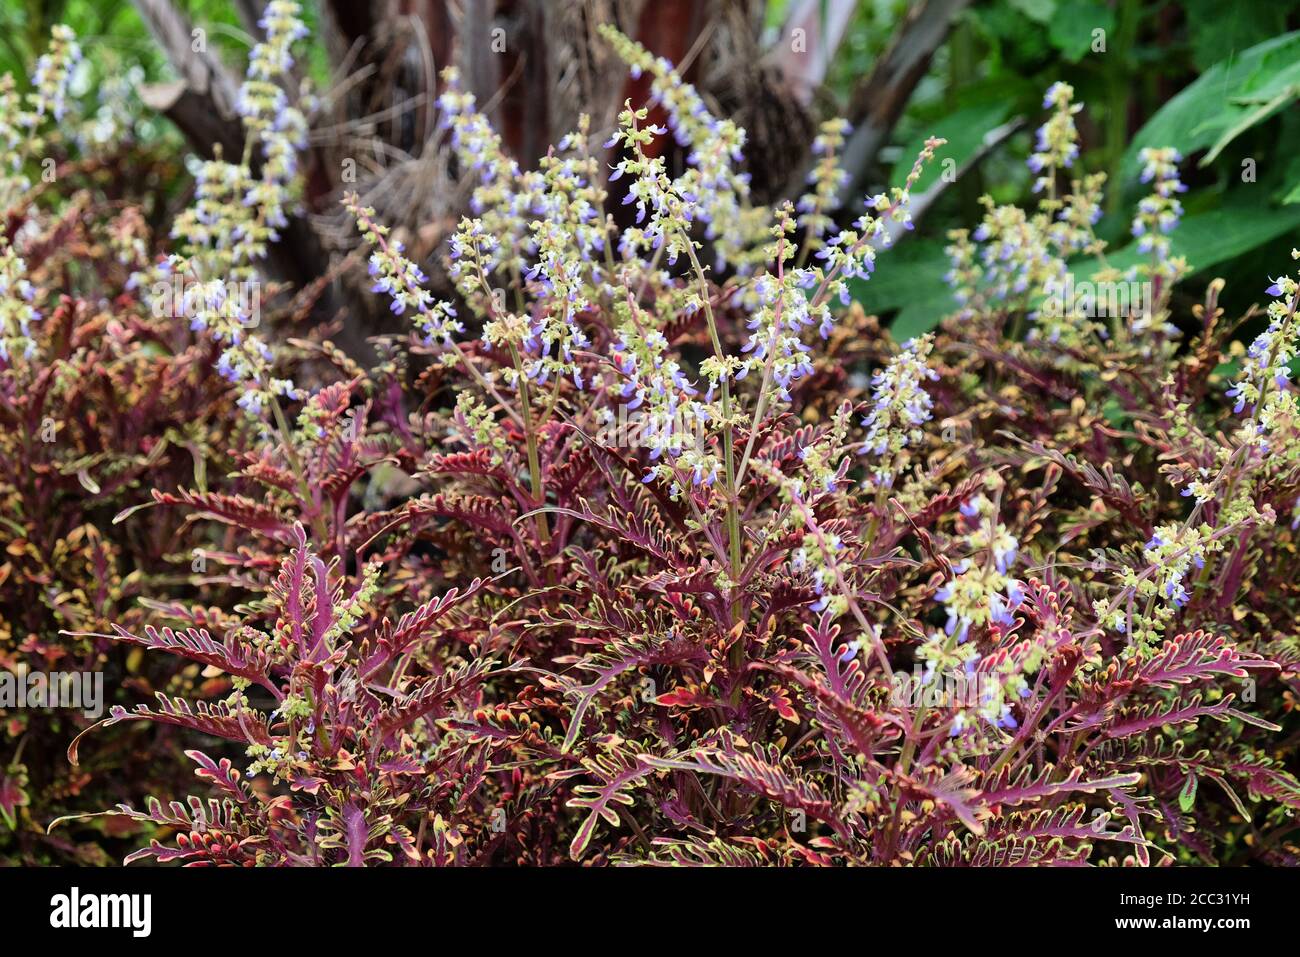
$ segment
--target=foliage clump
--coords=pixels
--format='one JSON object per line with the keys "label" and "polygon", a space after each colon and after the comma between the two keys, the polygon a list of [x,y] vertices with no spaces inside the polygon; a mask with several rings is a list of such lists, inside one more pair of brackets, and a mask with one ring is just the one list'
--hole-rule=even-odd
{"label": "foliage clump", "polygon": [[[904,184],[868,199],[856,220],[839,227],[823,213],[838,184],[835,163],[817,163],[799,204],[754,207],[741,166],[746,135],[637,44],[606,30],[611,46],[651,83],[651,105],[626,105],[611,136],[580,125],[532,172],[519,168],[451,70],[439,106],[473,199],[445,254],[459,298],[441,303],[425,287],[425,273],[359,196],[348,195],[375,289],[412,328],[370,371],[332,357],[330,344],[279,343],[206,285],[192,330],[150,322],[146,295],[114,291],[108,314],[49,270],[31,272],[33,235],[5,239],[3,409],[21,412],[42,375],[75,391],[155,354],[140,339],[165,342],[160,402],[179,418],[204,394],[233,467],[194,486],[153,477],[158,461],[124,456],[121,435],[101,440],[150,512],[125,514],[115,530],[176,513],[213,532],[206,559],[224,570],[191,579],[192,601],[115,602],[37,634],[42,644],[114,646],[177,658],[208,683],[150,684],[155,704],[116,704],[103,725],[179,730],[207,797],[136,797],[65,827],[133,827],[135,858],[236,865],[665,864],[1111,864],[1297,862],[1295,754],[1282,747],[1298,681],[1292,567],[1300,440],[1287,364],[1295,353],[1296,280],[1273,280],[1269,322],[1230,386],[1215,379],[1230,337],[1213,284],[1204,303],[1174,324],[1170,293],[1183,268],[1162,238],[1178,225],[1177,153],[1144,154],[1150,189],[1132,224],[1150,258],[1128,275],[1109,270],[1095,232],[1104,179],[1079,172],[1072,89],[1054,85],[1031,165],[1040,201],[1031,211],[987,201],[981,224],[951,236],[955,314],[934,333],[899,345],[850,296],[911,224],[912,188],[943,141],[929,140]],[[292,3],[280,2],[241,99],[262,159],[201,170],[199,211],[179,222],[169,267],[203,283],[250,275],[294,195],[296,123],[266,123],[267,110],[298,112],[271,82],[301,34]],[[1102,320],[1059,305],[1061,282],[1094,259],[1099,282],[1147,282],[1151,292]],[[672,135],[690,158],[675,174],[653,144]],[[32,656],[40,649],[10,628],[4,654]],[[73,743],[71,760],[107,746],[99,730]],[[58,321],[72,328],[87,354],[68,360]],[[818,152],[832,157],[847,130],[829,123]],[[36,563],[56,554],[55,539],[25,539]],[[78,216],[93,236],[104,214],[84,204]],[[103,417],[117,429],[140,413],[136,405]],[[84,547],[119,547],[86,530]],[[11,768],[5,794],[27,787]],[[0,493],[23,501],[21,480]]]}

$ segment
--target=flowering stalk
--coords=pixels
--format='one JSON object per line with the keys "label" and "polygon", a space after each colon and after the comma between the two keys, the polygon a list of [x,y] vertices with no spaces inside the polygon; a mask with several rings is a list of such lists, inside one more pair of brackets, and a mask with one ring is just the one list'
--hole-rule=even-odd
{"label": "flowering stalk", "polygon": [[[1297,421],[1300,411],[1294,391],[1289,388],[1291,372],[1290,364],[1299,352],[1300,330],[1297,326],[1297,305],[1300,301],[1300,285],[1292,276],[1282,276],[1271,283],[1266,292],[1273,298],[1266,309],[1269,325],[1250,345],[1242,362],[1241,374],[1226,391],[1226,395],[1234,400],[1233,413],[1240,414],[1250,405],[1248,424],[1262,449],[1267,450],[1270,435]],[[1300,249],[1292,250],[1292,258],[1300,261]]]}
{"label": "flowering stalk", "polygon": [[[719,376],[721,399],[721,421],[725,483],[723,493],[726,504],[726,521],[731,588],[737,590],[741,563],[741,537],[734,457],[734,444],[729,377],[725,372]],[[695,252],[695,243],[682,232],[681,240],[701,289],[700,293],[712,346],[719,365],[725,367],[728,358],[724,352],[718,332],[710,298],[707,278]],[[733,602],[733,614],[737,613],[736,598]]]}
{"label": "flowering stalk", "polygon": [[1044,97],[1043,108],[1053,110],[1052,116],[1036,133],[1035,151],[1028,160],[1029,167],[1037,176],[1032,187],[1035,193],[1046,191],[1044,207],[1053,211],[1059,203],[1056,197],[1056,173],[1063,168],[1069,169],[1079,154],[1078,136],[1073,117],[1082,109],[1082,104],[1073,103],[1073,88],[1068,84],[1058,81],[1049,88]]}
{"label": "flowering stalk", "polygon": [[823,248],[825,232],[834,224],[828,212],[833,209],[850,174],[839,163],[839,154],[852,127],[842,117],[824,121],[812,145],[812,153],[819,158],[807,177],[814,189],[800,198],[798,206],[800,214],[798,224],[806,233],[795,263],[797,270],[805,265],[809,254]]}
{"label": "flowering stalk", "polygon": [[[1153,193],[1141,200],[1129,231],[1137,238],[1138,251],[1151,254],[1151,262],[1132,271],[1131,276],[1147,276],[1156,287],[1156,301],[1147,305],[1149,315],[1140,317],[1130,324],[1130,334],[1135,336],[1145,331],[1152,319],[1163,314],[1174,284],[1189,270],[1184,257],[1171,257],[1168,235],[1175,229],[1183,213],[1182,205],[1176,197],[1187,189],[1178,177],[1178,165],[1183,157],[1173,148],[1143,148],[1138,156],[1142,165],[1141,182],[1153,184]],[[1166,332],[1175,333],[1177,328],[1166,324]]]}

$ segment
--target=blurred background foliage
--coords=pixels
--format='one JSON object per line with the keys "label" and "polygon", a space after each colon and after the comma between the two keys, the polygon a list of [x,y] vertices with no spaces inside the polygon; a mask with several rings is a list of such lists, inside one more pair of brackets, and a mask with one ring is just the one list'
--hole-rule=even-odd
{"label": "blurred background foliage", "polygon": [[[942,277],[947,230],[976,224],[983,193],[1002,203],[1028,200],[1030,179],[1026,166],[1045,88],[1058,79],[1070,82],[1086,108],[1079,118],[1083,169],[1108,172],[1107,215],[1098,228],[1113,263],[1126,262],[1129,224],[1139,194],[1135,156],[1142,146],[1173,145],[1183,152],[1187,216],[1173,238],[1175,253],[1186,255],[1195,273],[1182,294],[1196,300],[1214,275],[1229,280],[1223,303],[1238,315],[1259,299],[1265,275],[1286,271],[1300,219],[1300,4],[1289,0],[913,0],[652,0],[582,0],[548,5],[537,0],[305,1],[313,38],[306,73],[318,91],[336,90],[352,70],[380,63],[393,48],[409,59],[410,43],[394,41],[419,23],[421,47],[439,69],[448,58],[462,66],[482,102],[498,102],[496,120],[509,129],[537,113],[531,104],[511,114],[511,98],[547,70],[573,72],[552,24],[612,20],[656,52],[690,64],[687,75],[716,107],[746,124],[758,144],[756,183],[792,183],[761,198],[771,200],[799,188],[783,162],[799,167],[818,120],[838,114],[879,128],[856,166],[841,218],[853,219],[865,194],[901,180],[926,135],[949,140],[919,186],[928,195],[917,232],[882,258],[881,269],[859,296],[905,337],[932,326],[953,307]],[[178,56],[158,38],[158,19],[173,15],[204,31],[211,50],[237,77],[254,37],[259,0],[9,0],[0,11],[0,69],[25,78],[55,22],[68,22],[80,35],[90,61],[76,88],[91,99],[107,78],[126,79],[137,88],[176,79]],[[171,122],[144,109],[135,128],[141,138],[180,159],[211,147],[181,136]],[[488,36],[497,24],[523,56],[494,73],[465,52]],[[550,98],[545,130],[506,133],[526,166],[568,119]],[[378,178],[393,173],[395,153],[420,159],[420,151],[397,129],[367,169]],[[336,177],[314,176],[307,203],[312,214],[332,209],[342,188]],[[752,100],[777,101],[772,148],[762,149],[764,117]],[[728,85],[727,76],[752,67],[762,77],[757,86]],[[409,210],[414,221],[459,212],[417,203]],[[756,59],[735,41],[736,23],[752,28]],[[389,101],[437,94],[409,81]],[[945,158],[960,172],[951,185],[940,180]],[[402,87],[402,71],[377,71],[383,82]],[[577,103],[599,120],[609,103]],[[352,117],[374,117],[374,95]],[[795,28],[805,30],[804,50],[796,50]],[[301,267],[292,279],[323,273]],[[617,103],[630,87],[604,96]],[[315,161],[331,169],[337,154]],[[433,228],[428,254],[443,231]]]}
{"label": "blurred background foliage", "polygon": [[[882,270],[873,280],[872,309],[899,309],[894,332],[905,336],[927,328],[950,307],[946,290],[921,278],[943,269],[943,226],[971,226],[979,217],[978,197],[986,192],[999,202],[1023,202],[1029,197],[1030,177],[1025,161],[1031,151],[1033,131],[1042,120],[1041,92],[1058,78],[1072,84],[1085,109],[1078,119],[1083,143],[1082,168],[1108,172],[1106,212],[1097,232],[1110,243],[1109,260],[1118,267],[1138,258],[1127,235],[1134,205],[1140,196],[1137,156],[1142,147],[1173,145],[1183,153],[1187,217],[1173,235],[1175,254],[1185,254],[1195,273],[1182,289],[1183,297],[1197,301],[1214,275],[1229,279],[1223,302],[1231,314],[1242,312],[1261,297],[1260,277],[1290,270],[1289,250],[1300,238],[1300,112],[1293,108],[1300,89],[1300,4],[1256,0],[1224,5],[1204,0],[1176,3],[1087,0],[1005,0],[975,4],[959,17],[899,125],[892,181],[900,182],[925,135],[948,137],[945,153],[964,163],[990,129],[1012,117],[1025,116],[1024,125],[976,168],[961,176],[927,219],[920,242],[897,252],[913,268]],[[1104,30],[1104,51],[1094,51],[1095,30]],[[936,165],[921,186],[940,176]],[[860,55],[850,43],[846,60]],[[888,4],[894,15],[907,4]]]}

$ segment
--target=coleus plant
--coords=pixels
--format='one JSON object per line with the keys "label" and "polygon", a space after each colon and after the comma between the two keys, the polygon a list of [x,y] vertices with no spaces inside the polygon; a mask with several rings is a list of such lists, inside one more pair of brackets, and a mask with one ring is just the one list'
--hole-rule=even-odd
{"label": "coleus plant", "polygon": [[[311,391],[275,374],[289,359],[246,332],[231,301],[215,299],[203,322],[227,351],[221,366],[260,436],[224,489],[155,492],[155,503],[227,525],[224,585],[257,595],[228,611],[151,601],[158,624],[112,629],[118,641],[187,659],[231,681],[228,697],[115,709],[106,722],[175,726],[235,743],[229,754],[189,753],[214,796],[108,810],[156,831],[134,858],[244,864],[1036,864],[1297,861],[1295,751],[1284,746],[1300,661],[1285,562],[1297,494],[1295,396],[1284,371],[1294,351],[1295,280],[1275,280],[1267,329],[1228,390],[1214,380],[1228,337],[1213,285],[1181,347],[1171,291],[1184,269],[1165,238],[1179,218],[1177,154],[1158,149],[1143,156],[1152,190],[1132,225],[1146,261],[1130,274],[1108,273],[1095,225],[1103,180],[1066,177],[1078,157],[1072,89],[1054,85],[1032,163],[1041,200],[1036,211],[992,204],[977,229],[952,236],[957,313],[934,334],[896,346],[850,295],[868,297],[876,256],[910,225],[910,189],[942,141],[928,142],[905,185],[869,199],[859,220],[840,229],[828,215],[838,167],[820,162],[799,205],[754,206],[742,169],[744,131],[715,115],[669,65],[610,29],[603,36],[652,90],[648,105],[627,104],[611,134],[580,126],[531,171],[514,162],[451,69],[438,106],[473,195],[447,251],[457,302],[434,301],[422,271],[359,195],[345,198],[369,254],[375,292],[414,322],[411,347]],[[270,225],[293,193],[285,168],[208,177],[248,191],[212,201],[173,264],[209,279],[261,256],[247,224]],[[1087,258],[1101,258],[1099,281],[1149,282],[1152,296],[1104,322],[1053,307],[1062,281]],[[300,32],[292,3],[273,3],[273,44],[280,64]],[[671,133],[688,152],[675,176],[652,143]],[[817,150],[832,161],[846,130],[829,122]],[[283,160],[275,125],[249,127]],[[412,381],[407,362],[432,359]]]}
{"label": "coleus plant", "polygon": [[[524,702],[483,709],[484,687],[524,668],[523,662],[499,666],[492,656],[501,642],[466,605],[482,587],[482,579],[429,601],[397,620],[375,621],[372,609],[380,565],[369,564],[359,587],[347,595],[321,558],[311,552],[301,525],[294,525],[288,553],[267,595],[218,642],[203,628],[146,630],[142,637],[118,630],[121,640],[190,658],[233,677],[235,694],[215,704],[158,696],[158,707],[115,708],[106,724],[136,720],[179,725],[244,744],[251,761],[247,771],[288,787],[292,796],[268,796],[252,789],[227,757],[217,760],[195,749],[186,753],[198,764],[197,774],[217,790],[217,799],[165,806],[153,800],[143,812],[125,806],[114,812],[179,831],[173,847],[157,842],[131,856],[220,863],[289,865],[340,862],[355,865],[395,859],[455,862],[469,821],[490,829],[495,811],[520,815],[518,788],[487,776],[522,741],[534,736]],[[429,773],[436,768],[457,769],[464,776],[442,773],[438,786],[430,787]],[[430,656],[427,648],[436,638],[446,653]]]}
{"label": "coleus plant", "polygon": [[[96,147],[83,134],[86,123],[70,105],[66,89],[80,61],[76,38],[60,26],[39,66],[31,93],[19,97],[10,76],[0,81],[0,132],[13,163],[0,176],[0,197],[6,213],[0,237],[0,615],[0,665],[7,674],[103,671],[106,687],[117,700],[130,701],[145,687],[193,691],[192,675],[163,668],[107,639],[60,637],[60,631],[104,632],[114,621],[133,628],[150,614],[140,600],[185,585],[196,561],[178,515],[147,525],[115,529],[112,519],[149,489],[174,490],[202,475],[244,432],[227,390],[211,377],[212,347],[146,304],[140,277],[157,251],[145,192],[148,181],[165,182],[167,164],[125,135]],[[0,708],[0,861],[108,863],[119,847],[45,832],[51,814],[96,808],[110,795],[122,799],[128,779],[173,788],[182,753],[158,739],[154,756],[139,736],[112,735],[92,763],[72,769],[63,757],[69,737],[89,724],[79,709]],[[43,173],[34,183],[27,175],[34,165]],[[117,175],[127,165],[134,176]]]}

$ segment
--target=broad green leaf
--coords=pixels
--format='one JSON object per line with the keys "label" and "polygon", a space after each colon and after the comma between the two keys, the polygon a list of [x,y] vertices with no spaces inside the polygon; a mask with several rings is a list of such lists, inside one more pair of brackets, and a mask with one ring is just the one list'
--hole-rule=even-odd
{"label": "broad green leaf", "polygon": [[1278,191],[1278,201],[1285,205],[1300,202],[1300,155],[1293,152],[1287,165],[1282,180],[1282,184]]}
{"label": "broad green leaf", "polygon": [[944,317],[956,310],[956,304],[949,289],[945,285],[942,292],[929,301],[914,303],[903,308],[889,325],[891,335],[900,343],[924,334],[936,328]]}
{"label": "broad green leaf", "polygon": [[[1300,227],[1300,207],[1290,206],[1277,209],[1233,199],[1219,209],[1187,216],[1170,235],[1171,255],[1186,257],[1193,275],[1218,265]],[[1126,268],[1145,261],[1148,255],[1138,251],[1134,242],[1107,256],[1109,265],[1119,268]],[[1077,266],[1077,278],[1083,279],[1095,273],[1098,267],[1094,262]]]}
{"label": "broad green leaf", "polygon": [[1258,103],[1224,132],[1207,153],[1201,162],[1201,166],[1209,165],[1231,141],[1252,127],[1265,121],[1300,96],[1300,84],[1290,84],[1266,100],[1258,101],[1254,98],[1244,98],[1240,101],[1243,106]]}
{"label": "broad green leaf", "polygon": [[1040,23],[1046,23],[1051,20],[1057,8],[1057,0],[1008,0],[1008,5],[1018,10],[1033,21]]}
{"label": "broad green leaf", "polygon": [[1235,0],[1229,5],[1220,0],[1181,0],[1194,61],[1199,71],[1207,70],[1225,58],[1285,32],[1288,12],[1287,5],[1273,0]]}
{"label": "broad green leaf", "polygon": [[1214,146],[1219,149],[1250,126],[1242,123],[1253,116],[1256,123],[1266,119],[1272,112],[1260,109],[1291,87],[1300,84],[1300,31],[1294,31],[1256,45],[1215,65],[1165,104],[1138,133],[1124,156],[1121,175],[1125,185],[1137,179],[1140,169],[1138,157],[1142,148],[1172,146],[1187,154]]}
{"label": "broad green leaf", "polygon": [[1194,804],[1197,790],[1198,779],[1194,772],[1189,774],[1186,781],[1179,794],[1179,807],[1185,813],[1190,812]]}
{"label": "broad green leaf", "polygon": [[849,283],[851,296],[870,313],[883,313],[898,310],[890,330],[900,341],[923,333],[935,327],[942,318],[957,308],[950,289],[942,277],[950,266],[944,248],[947,242],[937,239],[915,240],[909,237],[894,248],[878,254],[875,272],[869,281],[854,280]]}
{"label": "broad green leaf", "polygon": [[1108,34],[1114,29],[1115,21],[1114,11],[1100,0],[1062,0],[1049,24],[1049,37],[1052,43],[1069,62],[1078,62],[1091,48],[1095,30],[1101,29]]}

